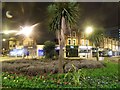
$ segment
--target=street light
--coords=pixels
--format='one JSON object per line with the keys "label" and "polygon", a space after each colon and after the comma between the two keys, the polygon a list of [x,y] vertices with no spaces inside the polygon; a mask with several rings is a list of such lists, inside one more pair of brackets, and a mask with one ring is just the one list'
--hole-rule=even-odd
{"label": "street light", "polygon": [[23,34],[28,37],[32,32],[35,26],[36,26],[40,23],[36,23],[38,24],[35,24],[31,26],[27,26],[23,27],[21,25],[21,30],[15,35],[18,35]]}
{"label": "street light", "polygon": [[6,39],[2,39],[2,41],[6,41]]}
{"label": "street light", "polygon": [[[87,28],[86,26],[85,33],[87,35],[88,35],[92,33],[93,31],[93,27],[89,26]],[[87,59],[88,57],[88,42],[86,43],[87,51]]]}
{"label": "street light", "polygon": [[21,31],[24,35],[28,37],[31,33],[33,29],[32,27],[26,26],[24,27],[22,27],[22,31]]}
{"label": "street light", "polygon": [[93,28],[90,26],[86,28],[85,31],[85,32],[87,35],[92,33],[93,32]]}
{"label": "street light", "polygon": [[31,33],[33,29],[33,28],[29,26],[24,26],[26,27],[21,27],[21,30],[16,34],[18,35],[23,34],[28,37]]}

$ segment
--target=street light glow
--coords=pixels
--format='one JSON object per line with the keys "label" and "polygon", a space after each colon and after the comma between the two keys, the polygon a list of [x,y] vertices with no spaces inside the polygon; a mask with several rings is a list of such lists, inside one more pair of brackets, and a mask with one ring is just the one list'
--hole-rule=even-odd
{"label": "street light glow", "polygon": [[2,32],[7,35],[7,34],[19,32],[15,30],[5,30],[7,31]]}
{"label": "street light glow", "polygon": [[89,27],[86,28],[85,33],[87,34],[91,34],[93,32],[93,28],[89,26]]}
{"label": "street light glow", "polygon": [[21,30],[16,34],[18,35],[23,34],[28,37],[31,33],[33,29],[33,28],[29,26],[24,26],[26,27],[21,27]]}
{"label": "street light glow", "polygon": [[15,35],[18,35],[23,34],[28,37],[32,32],[34,27],[38,25],[40,23],[36,23],[38,24],[35,24],[31,26],[27,26],[23,27],[21,25],[21,30]]}
{"label": "street light glow", "polygon": [[9,31],[5,31],[4,34],[9,34]]}
{"label": "street light glow", "polygon": [[32,27],[26,26],[27,27],[23,27],[21,31],[21,33],[25,35],[25,36],[29,36],[31,33],[33,29]]}
{"label": "street light glow", "polygon": [[2,39],[2,41],[6,41],[6,39]]}

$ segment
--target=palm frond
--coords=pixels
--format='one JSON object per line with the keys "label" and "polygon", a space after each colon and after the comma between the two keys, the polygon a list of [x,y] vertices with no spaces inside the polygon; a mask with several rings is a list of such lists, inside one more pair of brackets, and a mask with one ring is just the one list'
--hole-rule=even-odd
{"label": "palm frond", "polygon": [[66,22],[68,25],[68,26],[72,27],[72,25],[76,24],[76,19],[78,16],[79,12],[79,8],[77,4],[75,3],[57,3],[50,5],[48,8],[48,12],[50,15],[49,14],[50,18],[50,20],[49,24],[50,22],[49,27],[51,31],[53,31],[60,30],[61,26],[61,21],[62,17],[64,17]]}
{"label": "palm frond", "polygon": [[99,29],[95,29],[93,33],[90,35],[89,35],[88,39],[93,43],[95,43],[93,44],[97,47],[99,47],[101,42],[103,41],[104,35],[104,31],[103,30],[98,28]]}

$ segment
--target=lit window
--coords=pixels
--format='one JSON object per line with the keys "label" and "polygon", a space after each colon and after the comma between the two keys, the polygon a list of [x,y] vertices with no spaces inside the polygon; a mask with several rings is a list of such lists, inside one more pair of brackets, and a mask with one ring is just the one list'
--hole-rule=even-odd
{"label": "lit window", "polygon": [[76,37],[76,33],[77,32],[73,31],[73,37]]}

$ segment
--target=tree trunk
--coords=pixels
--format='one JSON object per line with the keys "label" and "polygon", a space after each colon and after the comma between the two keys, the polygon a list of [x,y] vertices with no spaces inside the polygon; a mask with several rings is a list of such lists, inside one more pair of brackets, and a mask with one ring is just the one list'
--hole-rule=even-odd
{"label": "tree trunk", "polygon": [[61,29],[58,33],[59,45],[60,45],[59,56],[59,73],[63,73],[63,66],[64,54],[64,50],[63,49],[65,45],[65,38],[64,34],[66,29],[65,19],[66,18],[62,17],[61,22]]}
{"label": "tree trunk", "polygon": [[78,46],[80,46],[80,32],[78,30]]}
{"label": "tree trunk", "polygon": [[57,31],[57,35],[60,48],[59,52],[59,56],[58,69],[59,73],[63,73],[63,61],[62,63],[63,59],[63,52],[64,54],[63,49],[64,45],[62,44],[61,35],[61,31]]}
{"label": "tree trunk", "polygon": [[[96,58],[98,62],[99,60],[99,51],[97,49],[97,51],[96,54],[97,52]],[[96,48],[98,49],[100,48]]]}
{"label": "tree trunk", "polygon": [[64,55],[63,57],[64,53],[63,49],[64,45],[62,44],[62,40],[60,43],[60,45],[59,58],[59,73],[63,73],[63,63]]}

